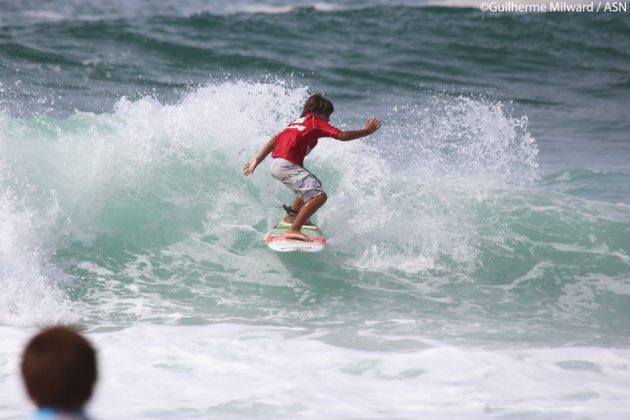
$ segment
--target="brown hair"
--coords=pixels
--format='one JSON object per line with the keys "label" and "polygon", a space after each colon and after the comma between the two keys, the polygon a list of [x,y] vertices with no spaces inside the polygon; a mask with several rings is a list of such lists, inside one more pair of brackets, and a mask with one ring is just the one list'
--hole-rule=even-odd
{"label": "brown hair", "polygon": [[21,366],[22,375],[29,395],[39,407],[51,406],[67,410],[79,409],[90,399],[97,376],[96,356],[95,351],[91,344],[74,329],[62,326],[57,326],[45,329],[30,340],[24,351]]}
{"label": "brown hair", "polygon": [[334,112],[334,108],[332,102],[325,98],[320,94],[314,94],[307,99],[303,109],[302,116],[309,114],[317,114],[321,115],[330,116]]}

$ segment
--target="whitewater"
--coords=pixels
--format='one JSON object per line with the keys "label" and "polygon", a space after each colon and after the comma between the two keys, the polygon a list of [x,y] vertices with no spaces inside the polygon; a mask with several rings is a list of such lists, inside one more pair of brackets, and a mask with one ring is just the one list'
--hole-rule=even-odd
{"label": "whitewater", "polygon": [[[153,9],[136,2],[115,7],[94,2],[3,5],[0,27],[0,281],[0,419],[25,418],[32,410],[19,376],[20,353],[28,339],[43,326],[58,323],[74,325],[97,347],[100,377],[88,412],[96,418],[321,419],[353,418],[450,419],[623,419],[630,416],[628,377],[630,362],[630,152],[625,111],[630,92],[627,79],[630,27],[619,15],[485,15],[476,8],[374,3],[240,2],[232,8],[189,0],[179,6],[163,0]],[[298,116],[308,94],[322,91],[336,104],[331,123],[342,129],[360,128],[367,117],[379,117],[384,126],[372,137],[347,143],[323,138],[304,164],[321,179],[330,198],[315,219],[330,241],[322,254],[274,254],[263,239],[294,197],[269,175],[269,158],[248,178],[241,167],[273,136]],[[323,45],[304,35],[304,28],[324,30],[332,41]]]}

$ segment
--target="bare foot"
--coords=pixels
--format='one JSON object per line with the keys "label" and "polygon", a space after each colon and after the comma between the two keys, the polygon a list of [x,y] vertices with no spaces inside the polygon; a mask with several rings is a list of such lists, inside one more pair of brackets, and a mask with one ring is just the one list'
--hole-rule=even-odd
{"label": "bare foot", "polygon": [[289,230],[286,230],[283,236],[287,239],[291,239],[305,241],[309,241],[308,237],[302,233],[296,230],[292,229],[287,229]]}

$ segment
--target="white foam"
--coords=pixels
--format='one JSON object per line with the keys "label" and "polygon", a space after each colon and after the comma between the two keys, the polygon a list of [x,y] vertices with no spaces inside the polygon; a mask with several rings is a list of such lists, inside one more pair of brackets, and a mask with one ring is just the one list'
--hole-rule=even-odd
{"label": "white foam", "polygon": [[[491,416],[512,416],[533,417],[551,415],[568,417],[623,418],[630,415],[630,407],[619,403],[627,398],[627,370],[630,363],[630,350],[626,348],[573,347],[551,348],[488,348],[440,343],[417,336],[373,335],[362,331],[333,334],[329,331],[311,331],[295,328],[225,324],[194,327],[174,327],[139,325],[121,331],[87,334],[98,349],[100,378],[93,401],[87,410],[97,418],[124,418],[145,419],[168,418],[372,418],[455,418],[482,419]],[[31,332],[0,326],[3,338],[0,349],[0,417],[26,416],[30,409],[18,380],[19,353]],[[373,344],[372,350],[363,350],[351,345],[353,341]]]}
{"label": "white foam", "polygon": [[34,325],[51,322],[69,321],[73,319],[67,299],[54,280],[49,278],[47,274],[47,268],[44,264],[47,260],[47,251],[39,247],[40,243],[35,236],[39,230],[35,228],[36,216],[27,209],[17,209],[10,192],[5,190],[0,197],[0,282],[2,289],[0,296],[0,325]]}
{"label": "white foam", "polygon": [[0,325],[19,325],[23,326],[43,324],[50,322],[70,322],[74,319],[67,299],[58,285],[63,278],[58,270],[48,264],[50,252],[48,246],[46,225],[57,218],[57,206],[54,202],[42,211],[37,211],[30,207],[28,202],[18,197],[11,186],[16,180],[12,179],[12,174],[3,158],[8,155],[5,151],[5,119],[0,115],[0,285],[2,289],[0,296]]}
{"label": "white foam", "polygon": [[234,13],[240,13],[263,14],[283,14],[288,13],[295,10],[295,6],[288,5],[276,6],[278,5],[258,4],[250,4],[246,5],[241,5],[235,9],[231,8],[229,9]]}
{"label": "white foam", "polygon": [[23,11],[23,15],[28,17],[46,21],[57,22],[65,20],[66,17],[62,14],[58,12],[46,10],[32,10],[30,11]]}
{"label": "white foam", "polygon": [[538,149],[526,126],[526,117],[512,117],[502,104],[464,98],[436,98],[425,107],[413,106],[396,107],[384,120],[383,129],[370,138],[349,143],[323,140],[306,166],[331,173],[323,182],[334,182],[331,199],[319,213],[322,221],[320,226],[333,232],[329,237],[330,245],[353,252],[358,257],[347,262],[353,268],[392,275],[405,274],[399,278],[424,272],[438,272],[446,265],[458,264],[461,272],[466,272],[476,259],[479,248],[477,241],[479,221],[475,210],[489,207],[502,190],[510,190],[538,179]]}
{"label": "white foam", "polygon": [[[434,6],[455,7],[472,8],[479,9],[480,5],[485,2],[482,0],[429,0],[422,6]],[[505,3],[517,5],[548,5],[554,1],[547,0],[507,0],[505,1],[496,1],[495,3],[502,5]],[[588,0],[567,0],[566,4],[585,4],[590,3]],[[490,3],[488,0],[484,3]],[[401,3],[405,5],[405,2]]]}
{"label": "white foam", "polygon": [[[105,209],[138,202],[137,197],[147,194],[157,197],[166,208],[169,204],[175,208],[203,207],[207,209],[208,234],[219,233],[226,239],[207,255],[224,255],[223,261],[230,272],[241,267],[255,268],[257,264],[245,264],[227,239],[237,240],[239,232],[262,244],[252,226],[265,219],[265,214],[272,211],[268,204],[256,204],[249,191],[254,184],[263,196],[263,203],[271,198],[267,173],[246,180],[241,174],[242,163],[255,155],[263,143],[295,116],[306,96],[306,88],[291,88],[279,83],[257,83],[236,81],[213,84],[190,93],[177,104],[165,105],[151,98],[132,101],[122,97],[111,114],[78,113],[62,121],[42,117],[26,120],[2,118],[0,146],[6,151],[0,187],[17,186],[2,191],[2,278],[10,292],[3,296],[10,311],[2,314],[8,324],[42,322],[66,318],[65,311],[58,310],[69,305],[56,284],[70,279],[49,262],[56,251],[78,241],[88,246],[96,239],[109,235],[125,235],[125,226],[120,227],[103,216]],[[169,305],[138,292],[120,296],[119,274],[160,280],[151,274],[149,265],[138,265],[140,272],[133,271],[133,261],[123,274],[90,261],[82,261],[76,267],[87,273],[100,303],[112,310],[112,314],[152,318]],[[192,179],[180,180],[187,185],[173,184],[168,171],[174,165],[199,175]],[[192,233],[187,241],[174,245],[170,252],[176,252],[177,247],[191,251],[205,245]],[[206,193],[205,168],[212,168],[212,174],[218,181],[216,188]],[[86,306],[84,316],[91,318],[101,310]],[[279,275],[268,282],[286,285]],[[241,277],[255,279],[255,271],[248,271]],[[251,226],[246,230],[236,230],[228,225]]]}
{"label": "white foam", "polygon": [[[288,5],[276,5],[256,3],[257,4],[248,4],[232,5],[226,10],[231,13],[274,14],[283,14],[295,11],[300,6]],[[354,7],[341,4],[325,2],[317,2],[310,4],[306,4],[302,7],[311,7],[317,11],[326,12],[331,12],[343,10],[355,10],[359,7],[354,6]],[[361,6],[365,8],[370,6]]]}

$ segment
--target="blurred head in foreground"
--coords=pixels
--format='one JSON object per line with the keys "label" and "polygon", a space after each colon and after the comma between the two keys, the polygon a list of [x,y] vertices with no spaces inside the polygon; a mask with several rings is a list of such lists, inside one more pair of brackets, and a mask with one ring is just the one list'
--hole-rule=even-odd
{"label": "blurred head in foreground", "polygon": [[97,377],[96,353],[91,344],[74,329],[62,326],[56,326],[45,329],[31,339],[24,350],[21,365],[21,370],[25,385],[29,396],[40,409],[45,408],[62,412],[81,412],[82,408],[91,397]]}

